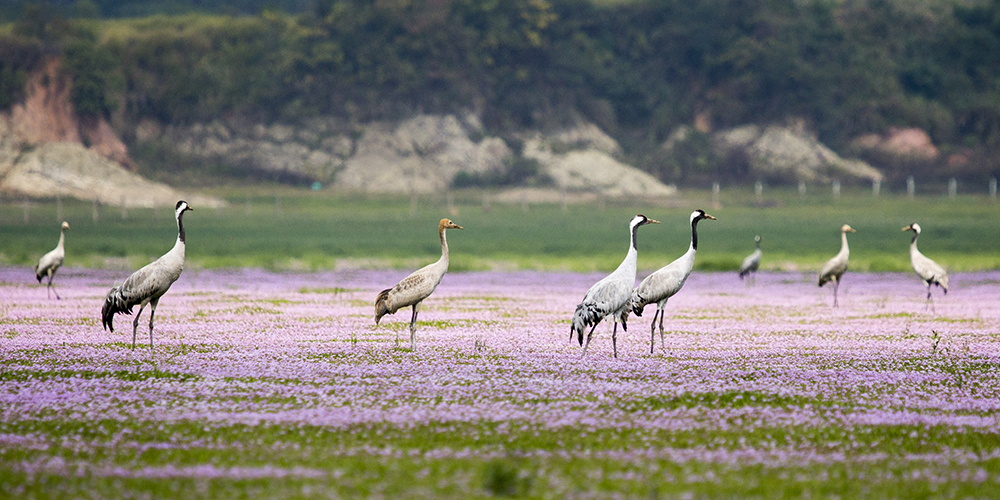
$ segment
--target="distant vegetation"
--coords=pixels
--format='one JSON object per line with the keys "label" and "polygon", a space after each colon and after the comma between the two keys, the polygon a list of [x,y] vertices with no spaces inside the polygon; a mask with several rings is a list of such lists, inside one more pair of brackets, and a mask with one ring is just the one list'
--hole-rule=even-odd
{"label": "distant vegetation", "polygon": [[[1000,174],[1000,2],[864,0],[845,2],[814,0],[670,0],[593,3],[579,0],[295,1],[79,0],[50,3],[12,2],[0,11],[11,22],[0,29],[0,108],[16,102],[26,77],[43,53],[61,53],[76,83],[72,98],[81,112],[108,115],[127,141],[141,118],[183,123],[219,119],[296,120],[319,115],[336,115],[354,122],[425,112],[477,111],[492,132],[557,124],[580,113],[621,141],[631,161],[669,182],[695,182],[706,167],[701,150],[686,152],[691,161],[666,163],[656,153],[670,132],[702,115],[718,127],[801,118],[827,144],[845,152],[851,138],[895,126],[924,128],[945,153],[961,153],[971,161],[961,165],[942,161],[902,164],[890,158],[867,157],[895,179],[912,172],[929,181],[955,176],[978,183]],[[741,172],[713,159],[713,175],[737,177]]]}

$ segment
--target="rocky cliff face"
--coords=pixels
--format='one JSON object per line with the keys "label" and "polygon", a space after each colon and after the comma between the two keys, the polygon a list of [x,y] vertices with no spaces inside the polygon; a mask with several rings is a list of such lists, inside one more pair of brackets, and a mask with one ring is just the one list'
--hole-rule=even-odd
{"label": "rocky cliff face", "polygon": [[[772,179],[787,182],[799,181],[828,183],[835,179],[883,180],[883,174],[875,168],[860,160],[843,158],[820,142],[800,126],[769,126],[748,125],[711,133],[711,141],[716,154],[721,157],[735,151],[741,151],[749,161],[750,174],[759,179]],[[668,151],[679,143],[688,139],[691,128],[682,128],[674,133],[664,146]]]}
{"label": "rocky cliff face", "polygon": [[[475,115],[419,115],[399,122],[374,122],[350,127],[331,118],[312,120],[300,126],[281,124],[267,126],[214,123],[187,127],[162,127],[152,122],[141,125],[137,134],[139,141],[155,141],[176,151],[202,160],[226,162],[234,166],[326,183],[339,188],[372,192],[433,194],[446,191],[459,173],[503,172],[516,152],[502,138],[487,136]],[[542,174],[553,180],[556,188],[572,191],[590,191],[612,196],[629,194],[650,195],[671,195],[676,189],[664,185],[651,176],[617,160],[621,152],[617,143],[592,124],[581,122],[557,131],[523,133],[519,138],[524,144],[522,156],[539,162]]]}
{"label": "rocky cliff face", "polygon": [[42,70],[31,77],[28,83],[25,102],[14,106],[8,113],[0,113],[0,191],[31,197],[65,196],[98,201],[103,204],[146,207],[171,206],[183,196],[194,206],[220,206],[222,200],[190,193],[183,194],[165,185],[149,181],[127,170],[132,164],[126,147],[103,118],[82,119],[75,114],[70,99],[70,81],[61,73],[58,59],[45,62]]}

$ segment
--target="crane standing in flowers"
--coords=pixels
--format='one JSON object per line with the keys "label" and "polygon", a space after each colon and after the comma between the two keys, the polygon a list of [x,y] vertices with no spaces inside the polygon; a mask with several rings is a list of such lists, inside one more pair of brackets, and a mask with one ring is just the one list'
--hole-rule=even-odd
{"label": "crane standing in flowers", "polygon": [[41,283],[43,277],[48,276],[47,289],[47,297],[50,298],[49,290],[56,294],[57,300],[61,299],[52,284],[53,277],[60,266],[63,264],[65,256],[64,244],[65,238],[65,232],[70,229],[69,222],[63,221],[61,225],[61,234],[57,246],[52,250],[42,256],[37,264],[33,268],[38,282]]}
{"label": "crane standing in flowers", "polygon": [[756,272],[759,268],[762,256],[760,245],[761,241],[761,236],[757,235],[754,238],[756,247],[755,251],[745,258],[742,262],[739,269],[739,276],[741,280],[749,276],[748,282],[752,281]]}
{"label": "crane standing in flowers", "polygon": [[842,237],[842,243],[841,250],[821,268],[818,278],[818,286],[822,287],[826,283],[832,280],[834,283],[834,307],[838,307],[838,291],[841,278],[848,268],[849,256],[849,250],[847,236],[848,231],[852,233],[856,231],[848,225],[844,224],[841,229]]}
{"label": "crane standing in flowers", "polygon": [[135,349],[138,322],[142,312],[147,304],[151,307],[149,321],[150,349],[153,344],[153,320],[159,300],[179,277],[183,270],[185,257],[185,233],[182,221],[183,212],[193,210],[184,200],[176,202],[175,217],[178,229],[178,236],[173,248],[155,261],[145,266],[131,275],[120,285],[112,288],[106,296],[102,309],[102,320],[104,327],[114,333],[113,322],[114,315],[120,313],[131,314],[132,307],[139,304],[139,310],[133,322],[133,339],[132,348]]}
{"label": "crane standing in flowers", "polygon": [[913,235],[910,246],[910,253],[911,265],[918,276],[926,282],[927,286],[927,303],[925,306],[925,311],[928,305],[933,309],[933,302],[931,292],[931,286],[936,285],[942,288],[946,295],[948,291],[948,275],[942,267],[932,260],[921,253],[917,247],[917,239],[921,231],[921,227],[916,222],[910,225],[902,228],[902,231],[913,231]]}
{"label": "crane standing in flowers", "polygon": [[[434,291],[448,269],[449,261],[449,251],[446,236],[446,229],[464,229],[447,218],[440,220],[438,232],[442,247],[442,254],[439,260],[416,271],[402,280],[393,287],[379,292],[375,302],[375,320],[377,325],[385,314],[393,314],[400,309],[412,305],[412,316],[410,324],[410,338],[411,349],[415,349],[415,336],[417,316],[420,303]],[[395,343],[398,343],[398,331]]]}
{"label": "crane standing in flowers", "polygon": [[[582,302],[576,307],[571,324],[571,341],[575,334],[584,347],[583,356],[585,355],[594,331],[599,323],[608,315],[612,315],[615,321],[612,335],[614,356],[617,357],[616,337],[618,321],[622,323],[623,331],[627,331],[627,308],[636,277],[637,267],[637,257],[636,236],[638,227],[648,224],[658,224],[659,222],[638,214],[630,222],[630,246],[625,258],[615,271],[595,284],[589,289]],[[584,330],[592,325],[584,345]]]}
{"label": "crane standing in flowers", "polygon": [[650,353],[654,352],[655,332],[657,321],[659,315],[659,328],[661,339],[661,348],[664,344],[663,335],[663,318],[665,306],[668,299],[680,291],[693,269],[698,244],[697,227],[698,222],[704,219],[717,220],[716,217],[710,215],[699,209],[691,213],[690,220],[692,234],[689,249],[681,257],[646,277],[634,290],[631,295],[630,307],[636,316],[640,316],[646,304],[657,303],[657,310],[651,325],[651,332]]}

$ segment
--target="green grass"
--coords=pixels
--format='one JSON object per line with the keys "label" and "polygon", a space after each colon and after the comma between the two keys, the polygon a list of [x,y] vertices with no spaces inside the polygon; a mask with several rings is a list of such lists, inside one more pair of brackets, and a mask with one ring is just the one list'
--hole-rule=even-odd
{"label": "green grass", "polygon": [[[412,268],[434,261],[441,252],[435,232],[438,218],[448,216],[467,229],[449,231],[452,270],[525,269],[604,271],[617,267],[627,248],[627,221],[638,212],[663,222],[639,230],[640,269],[657,269],[682,254],[689,244],[688,214],[695,208],[703,208],[720,219],[700,223],[699,270],[733,270],[753,248],[753,235],[763,235],[764,269],[816,269],[839,250],[839,225],[849,223],[859,232],[850,236],[852,269],[872,271],[909,271],[908,235],[899,228],[916,221],[923,225],[920,250],[952,271],[1000,269],[999,229],[1000,205],[984,196],[927,196],[914,199],[886,194],[876,200],[865,190],[846,191],[838,201],[817,193],[801,201],[792,191],[770,190],[763,205],[758,207],[749,191],[723,191],[721,208],[711,206],[708,192],[694,191],[657,202],[609,201],[603,209],[593,204],[570,204],[564,212],[558,204],[531,205],[525,212],[520,205],[493,204],[484,212],[479,191],[456,192],[454,215],[449,215],[442,197],[422,196],[411,216],[409,196],[369,196],[322,191],[257,188],[248,208],[246,194],[233,188],[216,193],[228,199],[229,207],[215,209],[198,208],[186,215],[188,267],[259,267],[288,270],[311,270],[344,267]],[[170,208],[129,210],[126,219],[119,208],[102,207],[99,222],[92,221],[92,206],[87,202],[63,201],[63,214],[73,227],[67,235],[67,266],[136,268],[170,249],[176,234]],[[25,224],[23,203],[7,201],[0,206],[0,264],[30,266],[59,239],[55,202],[33,202]],[[280,211],[275,209],[275,192],[280,194]]]}
{"label": "green grass", "polygon": [[[958,433],[946,428],[902,426],[868,426],[846,431],[835,428],[760,427],[752,431],[684,431],[647,434],[631,430],[582,431],[578,428],[538,429],[531,425],[498,428],[488,423],[474,425],[453,423],[400,429],[389,426],[358,426],[340,429],[309,426],[253,425],[207,425],[203,422],[154,423],[106,421],[81,424],[65,421],[39,420],[0,425],[0,431],[49,443],[47,447],[6,448],[0,457],[9,462],[88,463],[129,468],[133,466],[175,468],[211,466],[217,468],[270,466],[289,469],[297,467],[323,475],[317,478],[218,479],[105,477],[83,471],[80,477],[48,472],[10,473],[0,480],[0,491],[17,491],[50,499],[57,491],[73,497],[136,495],[139,491],[155,498],[277,497],[316,498],[371,495],[411,498],[424,496],[486,498],[502,496],[548,498],[593,494],[656,498],[680,495],[784,498],[816,495],[855,498],[878,497],[992,497],[1000,493],[996,482],[953,481],[938,485],[926,480],[912,480],[913,474],[967,475],[969,463],[929,463],[912,455],[948,449],[977,453],[997,447],[997,434],[972,430]],[[615,459],[614,452],[647,444],[668,443],[673,450],[701,453],[705,450],[733,451],[775,443],[799,449],[853,455],[884,454],[882,460],[819,462],[777,467],[751,463],[724,464],[654,458],[637,461]],[[482,451],[462,460],[425,455],[442,449]],[[1000,459],[983,457],[973,467],[992,475],[1000,472]],[[605,449],[611,453],[584,457],[562,456],[562,450]],[[114,445],[114,436],[128,435],[130,443],[154,445],[147,447]],[[386,454],[341,452],[358,448],[396,450]],[[92,444],[84,448],[71,445],[77,441]]]}

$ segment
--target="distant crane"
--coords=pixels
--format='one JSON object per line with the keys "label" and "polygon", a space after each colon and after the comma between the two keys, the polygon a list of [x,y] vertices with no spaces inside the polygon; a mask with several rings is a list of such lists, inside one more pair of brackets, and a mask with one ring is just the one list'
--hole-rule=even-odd
{"label": "distant crane", "polygon": [[66,230],[70,229],[68,222],[63,221],[61,227],[61,234],[57,246],[52,250],[42,256],[39,261],[33,268],[38,281],[40,284],[44,276],[48,276],[47,289],[47,297],[50,298],[49,290],[56,294],[57,300],[61,299],[52,284],[53,277],[58,269],[64,262],[65,252],[64,248],[65,234]]}
{"label": "distant crane", "polygon": [[654,351],[657,316],[659,317],[659,328],[661,339],[661,348],[664,344],[663,319],[665,307],[668,299],[680,291],[693,269],[698,244],[697,227],[698,222],[704,219],[717,220],[716,217],[709,215],[700,209],[690,213],[691,234],[691,241],[688,251],[677,259],[646,277],[632,293],[630,305],[633,312],[640,317],[645,306],[651,303],[657,303],[657,309],[651,324],[651,332],[650,353]]}
{"label": "distant crane", "polygon": [[842,239],[842,245],[840,251],[822,267],[818,277],[818,286],[822,287],[827,282],[833,280],[834,284],[834,307],[838,307],[838,300],[837,295],[840,281],[842,276],[848,267],[849,255],[849,250],[847,238],[847,232],[854,233],[856,231],[846,224],[841,227]]}
{"label": "distant crane", "polygon": [[[442,254],[439,260],[416,271],[402,280],[393,287],[379,292],[375,302],[375,320],[377,326],[382,317],[387,314],[393,314],[400,309],[412,305],[412,316],[410,324],[410,330],[411,350],[415,348],[415,335],[419,304],[434,291],[447,271],[449,263],[449,251],[446,236],[446,229],[464,229],[447,218],[440,220],[438,232],[442,247]],[[398,331],[397,330],[396,341],[398,346]]]}
{"label": "distant crane", "polygon": [[914,233],[910,246],[910,257],[912,266],[915,271],[927,284],[927,303],[924,307],[926,311],[928,304],[933,310],[933,302],[931,292],[931,286],[936,285],[942,288],[946,295],[948,291],[948,278],[947,274],[943,268],[935,262],[922,254],[917,247],[917,239],[921,231],[921,227],[916,222],[906,227],[902,228],[902,231],[913,231]]}
{"label": "distant crane", "polygon": [[145,266],[131,275],[120,285],[111,289],[105,299],[102,309],[102,321],[105,329],[114,332],[113,321],[115,315],[120,313],[131,314],[133,306],[140,305],[133,322],[133,340],[132,349],[135,349],[137,328],[141,314],[147,303],[151,308],[149,320],[150,349],[153,345],[153,320],[159,299],[165,294],[182,273],[185,256],[185,233],[182,221],[183,212],[193,210],[184,200],[176,202],[175,217],[178,229],[177,239],[172,249],[155,261]]}
{"label": "distant crane", "polygon": [[[615,271],[592,286],[586,294],[583,300],[576,308],[572,319],[570,340],[576,335],[580,344],[584,346],[583,357],[585,355],[595,329],[606,316],[612,315],[615,321],[612,335],[614,356],[617,357],[616,339],[618,322],[622,323],[623,331],[627,331],[627,309],[636,277],[637,265],[637,257],[636,236],[638,227],[648,224],[658,224],[659,222],[639,214],[632,218],[629,225],[630,231],[630,246],[625,258]],[[584,329],[592,325],[584,345]]]}
{"label": "distant crane", "polygon": [[749,276],[751,281],[754,277],[754,273],[758,270],[761,261],[762,253],[760,248],[761,236],[757,235],[754,238],[756,247],[755,251],[745,258],[742,262],[739,269],[739,276],[741,280],[745,277]]}

